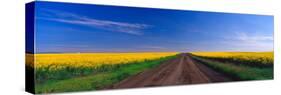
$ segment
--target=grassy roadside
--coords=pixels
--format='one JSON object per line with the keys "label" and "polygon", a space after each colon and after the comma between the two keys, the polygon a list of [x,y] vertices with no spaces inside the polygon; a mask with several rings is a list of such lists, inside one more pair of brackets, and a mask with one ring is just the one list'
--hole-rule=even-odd
{"label": "grassy roadside", "polygon": [[191,57],[198,61],[214,69],[224,73],[232,77],[237,80],[258,80],[273,79],[273,67],[266,67],[262,68],[260,67],[256,67],[244,65],[237,65],[228,63],[224,63],[217,61],[204,58],[203,58],[196,56],[192,55],[194,56]]}
{"label": "grassy roadside", "polygon": [[37,84],[35,90],[36,93],[43,93],[62,92],[80,91],[93,90],[100,89],[106,86],[108,86],[118,82],[130,76],[134,75],[143,71],[154,67],[158,65],[164,61],[177,57],[175,56],[171,56],[163,58],[156,60],[146,61],[138,63],[135,63],[129,64],[125,66],[121,66],[118,68],[108,71],[98,73],[91,75],[78,77],[62,80],[52,80],[48,81],[43,84]]}

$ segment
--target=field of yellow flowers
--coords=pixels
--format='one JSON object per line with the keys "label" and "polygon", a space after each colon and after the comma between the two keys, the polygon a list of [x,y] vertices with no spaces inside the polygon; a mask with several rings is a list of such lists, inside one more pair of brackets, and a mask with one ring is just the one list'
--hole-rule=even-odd
{"label": "field of yellow flowers", "polygon": [[273,52],[192,52],[192,54],[198,56],[207,58],[212,59],[213,59],[225,62],[233,62],[237,64],[244,64],[254,66],[258,66],[262,67],[266,66],[272,66],[273,64],[274,57],[273,56]]}
{"label": "field of yellow flowers", "polygon": [[80,53],[75,54],[71,53],[73,54],[36,54],[35,57],[35,68],[37,69],[49,67],[49,69],[56,70],[63,69],[66,67],[83,68],[97,68],[102,65],[106,65],[125,64],[135,62],[142,62],[142,61],[158,59],[162,57],[171,56],[169,55],[173,55],[176,53],[84,53],[78,54]]}
{"label": "field of yellow flowers", "polygon": [[[142,53],[73,53],[51,54],[27,54],[26,56],[27,60],[27,65],[34,68],[36,73],[36,83],[40,84],[41,83],[45,82],[47,80],[60,80],[69,78],[77,76],[81,76],[91,74],[109,71],[115,70],[117,68],[128,65],[136,63],[144,63],[147,61],[160,59],[169,56],[175,55],[178,53],[170,52],[144,52]],[[34,63],[32,60],[34,56]]]}
{"label": "field of yellow flowers", "polygon": [[193,58],[197,61],[206,65],[231,77],[236,80],[260,80],[273,79],[273,67],[274,57],[273,52],[192,52]]}

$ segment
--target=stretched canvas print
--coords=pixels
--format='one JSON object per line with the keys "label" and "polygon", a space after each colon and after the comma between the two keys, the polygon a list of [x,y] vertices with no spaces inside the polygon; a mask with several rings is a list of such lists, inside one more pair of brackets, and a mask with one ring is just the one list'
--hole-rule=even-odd
{"label": "stretched canvas print", "polygon": [[240,14],[232,13],[204,12],[200,11],[178,10],[147,8],[113,6],[86,4],[66,3],[37,1],[26,4],[26,91],[37,94],[82,91],[89,91],[106,90],[130,88],[153,87],[179,85],[202,84],[224,82],[244,81],[253,80],[269,80],[273,79],[273,22],[274,17],[270,15]]}

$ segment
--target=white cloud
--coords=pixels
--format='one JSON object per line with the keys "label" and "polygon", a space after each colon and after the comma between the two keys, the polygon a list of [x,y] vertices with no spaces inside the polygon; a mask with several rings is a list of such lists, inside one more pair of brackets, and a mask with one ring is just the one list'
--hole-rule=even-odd
{"label": "white cloud", "polygon": [[268,36],[260,34],[248,34],[244,32],[236,32],[231,36],[227,36],[227,39],[225,36],[225,39],[217,43],[217,45],[223,45],[224,49],[227,49],[237,51],[272,51],[273,49],[273,36]]}
{"label": "white cloud", "polygon": [[273,41],[273,36],[269,36],[259,35],[250,35],[243,32],[236,32],[236,35],[233,36],[236,36],[237,40],[245,41],[249,42],[253,42],[268,41]]}
{"label": "white cloud", "polygon": [[147,28],[151,26],[150,25],[144,24],[134,23],[120,22],[116,21],[104,20],[96,19],[88,17],[75,14],[71,13],[58,11],[50,10],[43,10],[45,17],[37,17],[37,19],[40,19],[53,21],[65,23],[71,24],[82,25],[96,28],[110,31],[114,32],[118,32],[130,34],[135,35],[141,35],[143,34],[142,30]]}

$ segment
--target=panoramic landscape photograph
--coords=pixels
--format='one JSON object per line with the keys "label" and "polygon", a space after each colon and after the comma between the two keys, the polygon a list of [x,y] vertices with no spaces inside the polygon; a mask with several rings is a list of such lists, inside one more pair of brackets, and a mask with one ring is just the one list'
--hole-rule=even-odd
{"label": "panoramic landscape photograph", "polygon": [[34,83],[29,85],[33,85],[34,93],[40,94],[45,93],[55,93],[81,91],[90,91],[120,89],[150,87],[201,84],[258,80],[273,80],[274,50],[274,27],[273,16],[267,15],[211,12],[184,10],[178,10],[147,8],[112,6],[85,4],[48,2],[38,1],[32,3],[26,4],[27,8],[34,9],[33,11],[27,12],[27,16],[33,16],[34,25],[29,25],[33,30],[27,30],[26,62],[27,78],[27,83]]}

